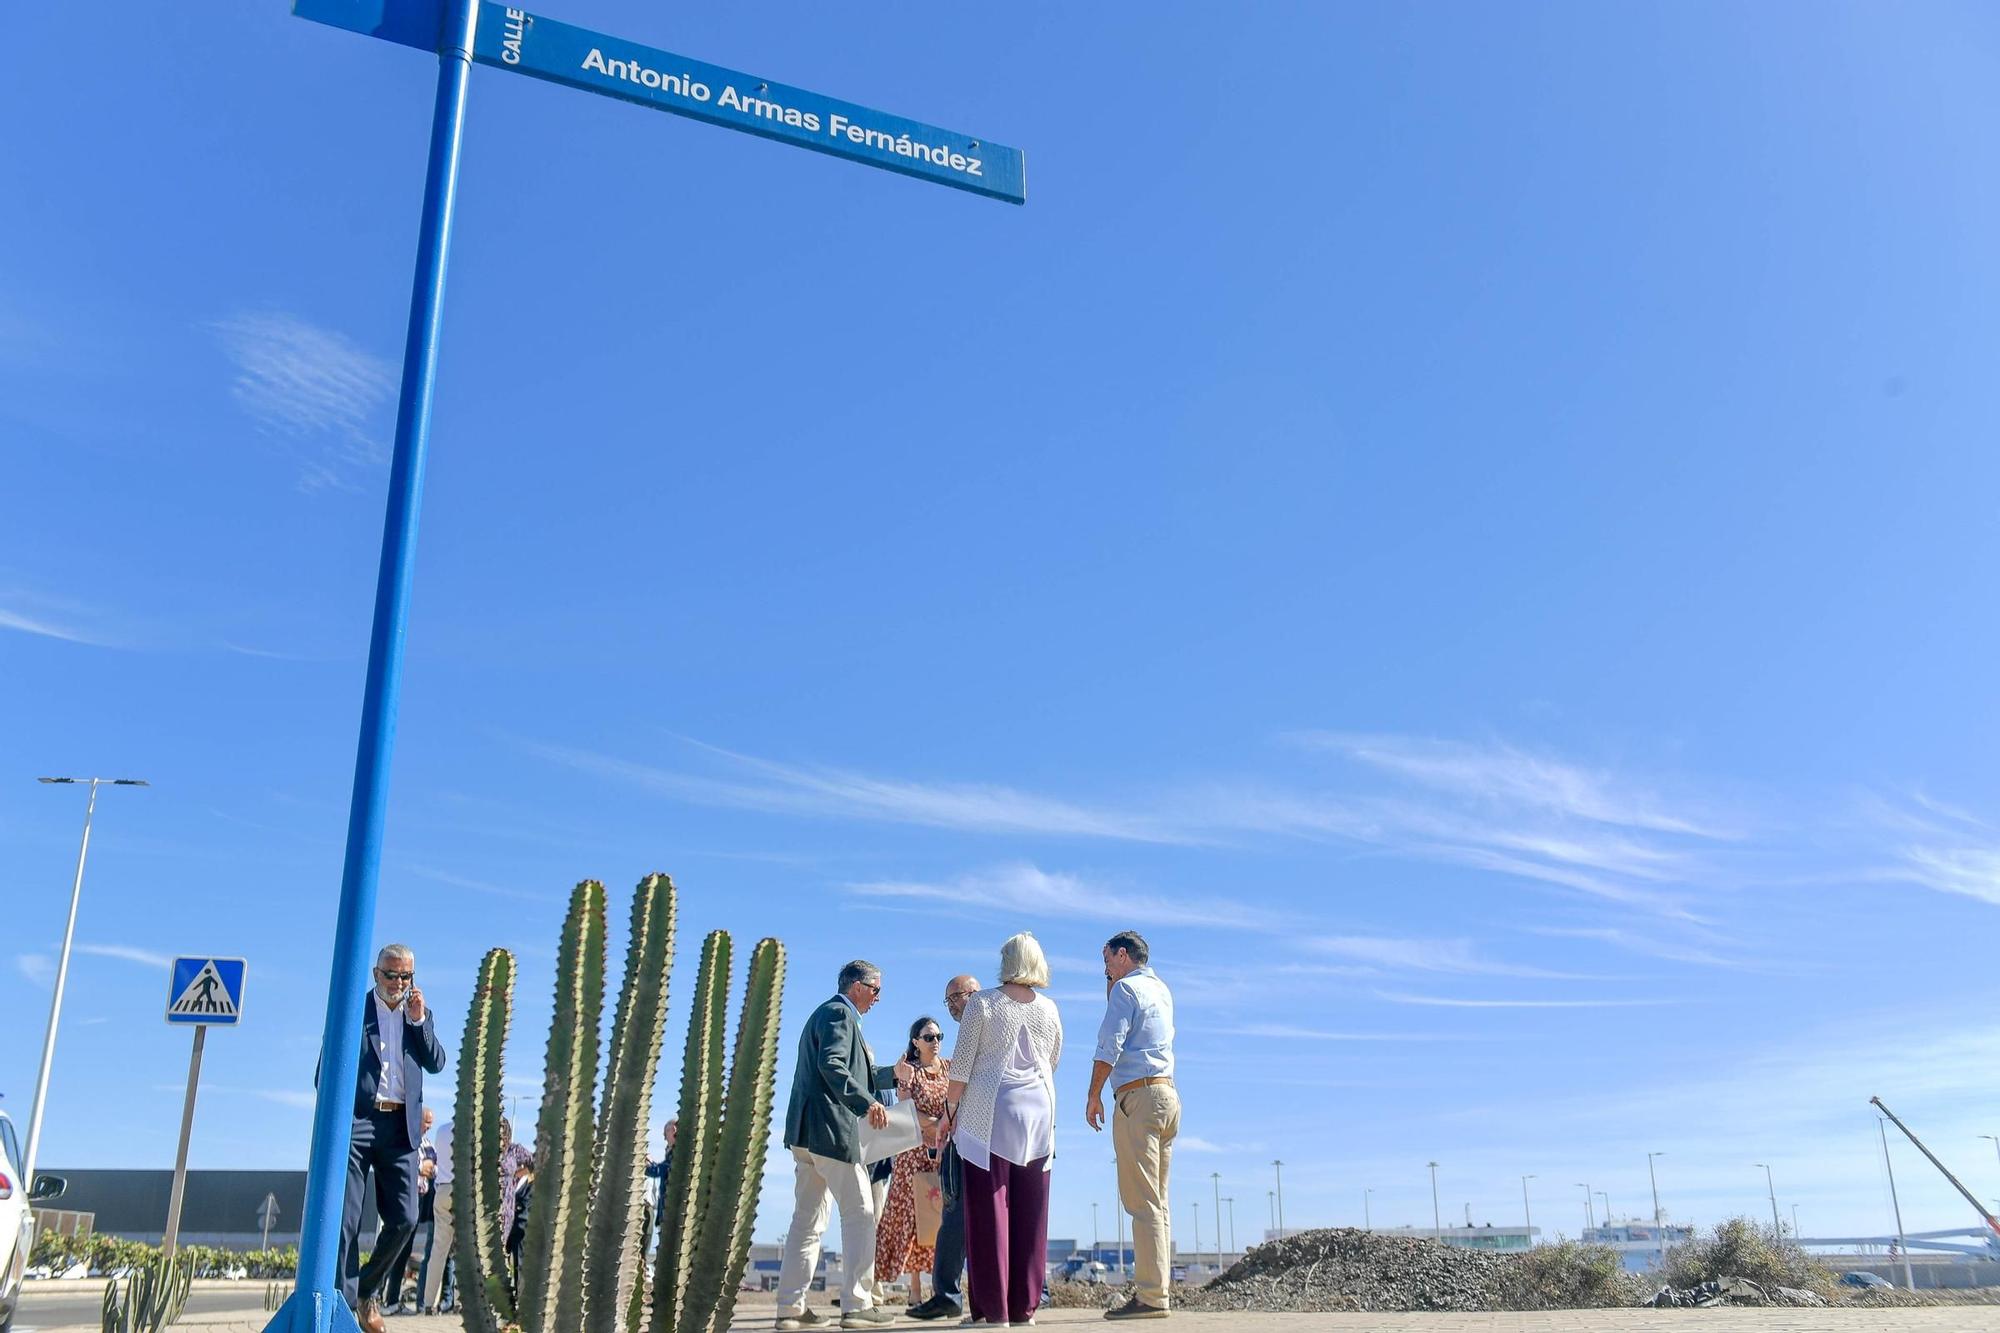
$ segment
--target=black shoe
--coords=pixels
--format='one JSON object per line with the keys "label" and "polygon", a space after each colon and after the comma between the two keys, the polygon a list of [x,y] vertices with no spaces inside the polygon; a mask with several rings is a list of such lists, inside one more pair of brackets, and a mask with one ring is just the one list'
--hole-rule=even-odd
{"label": "black shoe", "polygon": [[1146,1304],[1135,1296],[1124,1304],[1105,1311],[1104,1318],[1110,1320],[1168,1318],[1170,1313],[1167,1309]]}
{"label": "black shoe", "polygon": [[939,1295],[927,1299],[915,1307],[909,1309],[905,1312],[907,1317],[918,1320],[927,1321],[957,1317],[961,1313],[958,1304],[947,1297]]}

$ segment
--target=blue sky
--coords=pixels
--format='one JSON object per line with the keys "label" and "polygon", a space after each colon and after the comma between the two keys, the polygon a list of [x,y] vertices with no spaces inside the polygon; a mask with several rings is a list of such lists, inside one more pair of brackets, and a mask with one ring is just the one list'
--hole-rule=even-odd
{"label": "blue sky", "polygon": [[[552,16],[1025,147],[1031,199],[1019,209],[482,68],[474,78],[377,937],[411,940],[430,996],[455,1027],[478,953],[504,943],[523,957],[511,1081],[533,1088],[561,903],[575,879],[676,875],[686,931],[779,932],[791,950],[787,1036],[850,955],[885,966],[878,1049],[1019,927],[1046,941],[1069,1031],[1054,1231],[1111,1230],[1110,1146],[1081,1127],[1097,943],[1117,926],[1146,928],[1181,1003],[1181,1237],[1219,1172],[1243,1238],[1265,1221],[1272,1158],[1284,1158],[1287,1223],[1383,1222],[1429,1222],[1428,1160],[1437,1159],[1446,1214],[1513,1222],[1529,1172],[1542,1225],[1577,1230],[1586,1180],[1622,1215],[1643,1211],[1649,1149],[1676,1218],[1762,1212],[1765,1161],[1811,1235],[1890,1227],[1869,1096],[1880,1093],[1985,1195],[2000,1195],[1989,950],[2000,897],[2000,785],[1993,772],[1996,217],[1994,13],[1975,5],[1070,7],[882,16],[801,5],[675,8],[576,0]],[[0,1102],[25,1119],[82,800],[32,780],[51,771],[151,779],[101,801],[43,1161],[50,1165],[169,1165],[187,1040],[160,1022],[168,954],[249,956],[249,1022],[210,1043],[196,1165],[303,1165],[434,65],[421,54],[289,18],[282,3],[118,4],[14,12],[0,112],[14,126],[0,258],[0,677],[6,684],[0,868],[8,902]],[[1911,1227],[1963,1225],[1970,1213],[1912,1154],[1898,1164]]]}

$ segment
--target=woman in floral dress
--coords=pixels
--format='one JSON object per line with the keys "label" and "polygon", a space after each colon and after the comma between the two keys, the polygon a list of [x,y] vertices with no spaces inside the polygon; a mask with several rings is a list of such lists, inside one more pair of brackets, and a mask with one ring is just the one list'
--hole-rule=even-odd
{"label": "woman in floral dress", "polygon": [[916,1174],[937,1171],[937,1151],[941,1141],[939,1129],[946,1105],[949,1062],[941,1056],[942,1032],[937,1020],[926,1016],[911,1024],[909,1045],[897,1069],[899,1098],[915,1102],[919,1120],[924,1129],[925,1144],[897,1155],[877,1234],[874,1274],[878,1282],[887,1283],[906,1273],[912,1274],[911,1303],[916,1304],[921,1276],[930,1272],[934,1263],[934,1245],[917,1243]]}

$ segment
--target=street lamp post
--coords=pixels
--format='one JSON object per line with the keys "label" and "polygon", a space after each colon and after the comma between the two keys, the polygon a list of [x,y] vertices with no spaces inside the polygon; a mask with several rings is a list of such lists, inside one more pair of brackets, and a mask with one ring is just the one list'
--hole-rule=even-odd
{"label": "street lamp post", "polygon": [[1194,1241],[1191,1253],[1194,1261],[1198,1263],[1199,1249],[1199,1201],[1195,1200],[1191,1203],[1194,1216]]}
{"label": "street lamp post", "polygon": [[1790,1206],[1794,1223],[1793,1234],[1795,1242],[1799,1242],[1802,1238],[1798,1215],[1798,1205],[1795,1203]]}
{"label": "street lamp post", "polygon": [[1521,1176],[1522,1183],[1524,1207],[1524,1224],[1529,1233],[1528,1242],[1531,1248],[1533,1244],[1532,1235],[1532,1217],[1528,1186],[1527,1182],[1538,1177],[1533,1174]]}
{"label": "street lamp post", "polygon": [[1372,1187],[1365,1187],[1364,1192],[1364,1230],[1372,1232],[1372,1213],[1370,1205],[1370,1197],[1374,1191]]}
{"label": "street lamp post", "polygon": [[1434,1240],[1441,1241],[1441,1218],[1438,1201],[1437,1182],[1437,1175],[1438,1163],[1434,1160],[1427,1163],[1431,1178],[1431,1189],[1433,1194],[1434,1216]]}
{"label": "street lamp post", "polygon": [[23,1192],[32,1190],[44,1123],[44,1112],[69,964],[97,791],[100,785],[149,786],[145,780],[63,777],[44,777],[37,780],[45,784],[68,786],[88,781],[90,788],[69,908],[58,964],[34,1099],[31,1106],[26,1145],[21,1165]]}
{"label": "street lamp post", "polygon": [[1771,1167],[1766,1164],[1759,1163],[1753,1164],[1765,1170],[1767,1177],[1767,1190],[1772,1211],[1774,1235],[1774,1240],[1782,1239],[1783,1235],[1775,1193]]}
{"label": "street lamp post", "polygon": [[1275,1222],[1279,1240],[1284,1239],[1284,1223],[1282,1193],[1282,1160],[1274,1160],[1272,1164],[1274,1171],[1275,1187],[1274,1196]]}
{"label": "street lamp post", "polygon": [[1996,1157],[2000,1157],[2000,1136],[1982,1134],[1977,1137],[1993,1142],[1996,1152]]}
{"label": "street lamp post", "polygon": [[1599,1216],[1601,1220],[1601,1225],[1607,1227],[1612,1223],[1612,1212],[1609,1207],[1608,1194],[1603,1191],[1597,1191],[1596,1196],[1601,1202],[1602,1206]]}
{"label": "street lamp post", "polygon": [[1233,1196],[1225,1196],[1222,1200],[1223,1204],[1227,1205],[1228,1213],[1228,1252],[1233,1253],[1238,1252],[1234,1236],[1233,1206],[1234,1202]]}
{"label": "street lamp post", "polygon": [[1577,1187],[1583,1190],[1586,1207],[1586,1230],[1595,1229],[1595,1219],[1593,1210],[1592,1191],[1587,1183],[1578,1182]]}
{"label": "street lamp post", "polygon": [[1222,1265],[1221,1229],[1222,1213],[1219,1185],[1220,1179],[1219,1172],[1212,1172],[1211,1176],[1215,1209],[1212,1215],[1214,1220],[1215,1240],[1216,1271],[1220,1273]]}
{"label": "street lamp post", "polygon": [[1878,1128],[1881,1132],[1885,1166],[1888,1176],[1900,1251],[1903,1259],[1907,1289],[1914,1291],[1915,1287],[1907,1239],[1903,1228],[1903,1224],[1886,1134],[1886,1120],[1878,1118]]}
{"label": "street lamp post", "polygon": [[1274,1236],[1282,1240],[1282,1236],[1278,1233],[1275,1201],[1275,1193],[1267,1190],[1267,1204],[1271,1229]]}
{"label": "street lamp post", "polygon": [[[1093,1264],[1098,1261],[1099,1241],[1099,1204],[1094,1200],[1091,1205],[1092,1213],[1092,1235],[1091,1260]],[[1091,1270],[1093,1275],[1095,1270]]]}
{"label": "street lamp post", "polygon": [[1657,1187],[1657,1181],[1654,1163],[1656,1158],[1667,1154],[1660,1152],[1648,1152],[1649,1179],[1651,1183],[1653,1199],[1653,1221],[1659,1244],[1659,1252],[1664,1264],[1666,1248],[1665,1241],[1665,1228],[1662,1222]]}

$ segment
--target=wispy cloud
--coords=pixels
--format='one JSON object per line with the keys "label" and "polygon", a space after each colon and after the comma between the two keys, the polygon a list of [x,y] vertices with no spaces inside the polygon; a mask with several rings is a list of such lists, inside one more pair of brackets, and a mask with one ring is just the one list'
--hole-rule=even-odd
{"label": "wispy cloud", "polygon": [[1459,998],[1379,990],[1374,992],[1376,998],[1389,1003],[1419,1006],[1476,1009],[1579,1009],[1653,1007],[1686,1003],[1680,999],[1571,999],[1555,1000],[1508,998]]}
{"label": "wispy cloud", "polygon": [[230,391],[237,404],[270,436],[283,441],[301,470],[299,484],[304,490],[352,486],[386,456],[378,434],[378,413],[396,389],[396,367],[342,335],[283,312],[242,313],[212,325],[236,371]]}
{"label": "wispy cloud", "polygon": [[419,866],[412,868],[410,873],[449,886],[498,897],[531,902],[545,903],[563,901],[565,894],[553,892],[537,892],[489,882],[430,867]]}
{"label": "wispy cloud", "polygon": [[836,767],[787,764],[691,742],[729,767],[733,776],[711,776],[666,769],[572,747],[527,743],[528,750],[555,762],[612,780],[635,784],[682,801],[703,805],[996,833],[1094,837],[1158,843],[1185,843],[1197,840],[1147,815],[1081,804],[993,784],[926,782],[882,778]]}
{"label": "wispy cloud", "polygon": [[1919,792],[1909,794],[1904,803],[1872,800],[1864,804],[1874,822],[1895,837],[1892,865],[1875,874],[1874,878],[1912,883],[1934,890],[2000,906],[2000,837],[1996,837],[1991,824],[1966,811]]}
{"label": "wispy cloud", "polygon": [[98,608],[73,599],[31,589],[18,582],[0,583],[0,631],[10,631],[82,645],[106,648],[129,648],[134,646],[130,632],[110,624],[111,617]]}
{"label": "wispy cloud", "polygon": [[1295,1041],[1342,1043],[1392,1043],[1449,1041],[1460,1039],[1448,1034],[1426,1033],[1382,1033],[1324,1029],[1288,1024],[1266,1023],[1252,1023],[1235,1026],[1202,1029],[1215,1035],[1243,1038],[1259,1038]]}
{"label": "wispy cloud", "polygon": [[1482,957],[1469,939],[1437,939],[1366,936],[1316,936],[1305,941],[1307,947],[1317,952],[1377,966],[1383,969],[1526,978],[1580,980],[1594,979],[1526,965],[1513,964]]}
{"label": "wispy cloud", "polygon": [[1502,744],[1477,746],[1461,742],[1390,735],[1369,735],[1319,731],[1300,733],[1294,738],[1304,745],[1328,750],[1447,793],[1486,802],[1498,808],[1528,807],[1561,817],[1585,820],[1612,826],[1708,837],[1717,836],[1717,831],[1681,812],[1668,809],[1658,797],[1605,771],[1595,771]]}
{"label": "wispy cloud", "polygon": [[172,958],[162,953],[133,946],[117,944],[79,943],[75,947],[77,953],[121,960],[159,969],[171,968]]}
{"label": "wispy cloud", "polygon": [[1072,874],[1047,872],[1029,863],[1015,863],[941,882],[907,881],[875,881],[849,884],[848,891],[865,898],[914,899],[952,904],[972,913],[1011,916],[1024,914],[1062,919],[1084,918],[1123,924],[1138,920],[1162,924],[1261,930],[1275,929],[1282,923],[1277,916],[1228,897],[1176,897],[1087,880]]}
{"label": "wispy cloud", "polygon": [[55,960],[47,954],[28,953],[16,955],[14,960],[17,971],[30,982],[41,987],[52,985],[55,973]]}
{"label": "wispy cloud", "polygon": [[1549,926],[1524,927],[1530,933],[1549,938],[1592,941],[1634,954],[1664,960],[1712,967],[1756,971],[1771,970],[1766,966],[1748,957],[1730,955],[1711,948],[1683,943],[1656,934],[1620,927],[1601,926],[1583,927]]}

